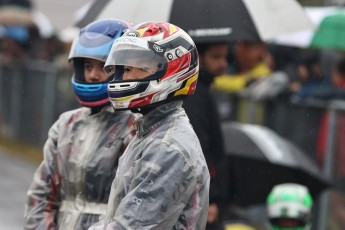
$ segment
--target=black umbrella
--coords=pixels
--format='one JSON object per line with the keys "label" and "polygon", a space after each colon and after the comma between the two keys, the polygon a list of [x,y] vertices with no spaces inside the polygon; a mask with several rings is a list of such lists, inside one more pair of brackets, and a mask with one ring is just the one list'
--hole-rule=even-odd
{"label": "black umbrella", "polygon": [[8,6],[12,6],[28,8],[32,8],[32,4],[31,0],[0,0],[0,7]]}
{"label": "black umbrella", "polygon": [[313,28],[313,24],[303,10],[300,4],[295,0],[211,0],[137,0],[95,0],[86,13],[77,24],[80,28],[97,19],[106,18],[117,18],[136,23],[153,20],[168,21],[182,28],[189,33],[196,42],[211,42],[245,40],[256,41],[271,39],[278,35],[285,34],[301,30]]}
{"label": "black umbrella", "polygon": [[322,175],[318,167],[311,158],[290,142],[264,126],[234,123],[229,122],[222,125],[227,161],[227,171],[224,175],[229,183],[229,196],[231,202],[243,205],[247,205],[259,203],[264,203],[268,194],[274,185],[289,182],[302,184],[308,187],[313,197],[317,198],[320,192],[329,186],[329,184]]}

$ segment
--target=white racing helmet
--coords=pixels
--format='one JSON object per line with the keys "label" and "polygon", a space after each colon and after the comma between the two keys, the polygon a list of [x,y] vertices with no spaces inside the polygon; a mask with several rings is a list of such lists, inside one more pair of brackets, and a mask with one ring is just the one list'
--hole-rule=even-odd
{"label": "white racing helmet", "polygon": [[[313,202],[310,194],[306,186],[292,183],[287,183],[274,186],[267,199],[267,203],[268,215],[270,220],[272,224],[275,229],[280,229],[278,225],[279,219],[291,219],[295,220],[300,224],[295,227],[301,227],[305,226],[308,220],[310,215]],[[304,229],[302,228],[295,228],[298,229]]]}
{"label": "white racing helmet", "polygon": [[[111,102],[116,110],[143,108],[147,108],[152,107],[193,94],[197,83],[199,68],[198,56],[196,47],[190,36],[180,28],[170,23],[158,22],[148,22],[137,25],[125,32],[123,36],[115,41],[110,52],[105,65],[105,70],[109,73],[113,73],[114,79],[108,84],[108,94]],[[123,80],[124,66],[129,66],[138,68],[147,71],[149,76],[143,79],[127,80]]]}

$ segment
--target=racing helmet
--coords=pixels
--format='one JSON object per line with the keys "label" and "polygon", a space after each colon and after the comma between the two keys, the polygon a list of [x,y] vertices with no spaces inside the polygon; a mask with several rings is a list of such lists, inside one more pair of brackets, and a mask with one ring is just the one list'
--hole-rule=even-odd
{"label": "racing helmet", "polygon": [[[188,96],[194,93],[198,78],[199,68],[199,62],[197,50],[195,44],[189,35],[182,29],[170,23],[155,21],[151,21],[136,25],[125,32],[123,36],[115,41],[110,52],[105,65],[105,71],[114,75],[108,86],[108,94],[113,107],[117,110],[151,108],[167,102]],[[135,67],[147,71],[148,75],[142,79],[123,79],[124,71],[125,66]]]}
{"label": "racing helmet", "polygon": [[[274,230],[303,230],[307,224],[313,203],[312,198],[306,186],[292,183],[287,183],[274,186],[272,190],[268,196],[267,201],[268,216]],[[286,222],[289,220],[290,224],[288,227],[287,225],[283,226],[282,220]],[[291,221],[293,221],[294,225],[295,226],[291,226]]]}
{"label": "racing helmet", "polygon": [[72,84],[79,103],[84,106],[91,107],[97,107],[109,103],[109,100],[107,90],[107,86],[110,78],[106,81],[102,82],[90,83],[86,82],[84,74],[84,64],[85,58],[94,59],[105,63],[108,54],[114,41],[122,35],[124,30],[129,28],[129,23],[121,20],[111,19],[102,19],[94,22],[81,29],[78,36],[74,40],[69,55],[68,60],[73,61],[74,69],[74,73],[72,79]]}

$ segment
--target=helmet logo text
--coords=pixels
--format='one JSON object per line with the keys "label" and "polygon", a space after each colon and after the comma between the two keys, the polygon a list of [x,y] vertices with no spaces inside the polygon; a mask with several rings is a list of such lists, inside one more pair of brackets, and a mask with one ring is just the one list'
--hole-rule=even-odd
{"label": "helmet logo text", "polygon": [[153,48],[154,48],[156,52],[163,52],[163,49],[159,46],[157,44],[153,44]]}
{"label": "helmet logo text", "polygon": [[126,35],[126,36],[133,37],[139,37],[139,34],[135,31],[129,31]]}

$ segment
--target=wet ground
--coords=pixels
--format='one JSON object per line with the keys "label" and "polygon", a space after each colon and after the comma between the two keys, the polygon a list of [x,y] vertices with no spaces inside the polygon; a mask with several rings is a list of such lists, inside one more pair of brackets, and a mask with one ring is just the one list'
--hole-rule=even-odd
{"label": "wet ground", "polygon": [[34,171],[38,165],[18,157],[15,155],[8,152],[4,149],[0,147],[0,230],[6,230],[10,229],[12,230],[23,229],[23,222],[24,208],[26,197],[26,192],[31,181],[33,176]]}

